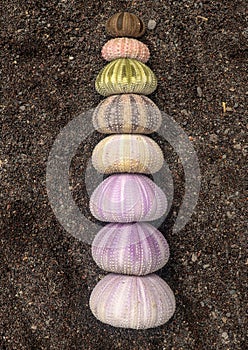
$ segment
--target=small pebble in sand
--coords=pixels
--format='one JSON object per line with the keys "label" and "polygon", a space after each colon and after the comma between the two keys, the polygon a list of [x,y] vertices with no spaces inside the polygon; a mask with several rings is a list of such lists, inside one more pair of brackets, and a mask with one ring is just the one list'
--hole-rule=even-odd
{"label": "small pebble in sand", "polygon": [[221,334],[222,338],[226,339],[224,340],[228,339],[228,335],[227,332],[224,332]]}
{"label": "small pebble in sand", "polygon": [[149,20],[148,25],[149,26],[147,26],[149,30],[151,30],[155,29],[156,25],[157,24],[155,20]]}
{"label": "small pebble in sand", "polygon": [[200,97],[202,97],[203,93],[201,87],[198,86],[197,89],[197,95]]}

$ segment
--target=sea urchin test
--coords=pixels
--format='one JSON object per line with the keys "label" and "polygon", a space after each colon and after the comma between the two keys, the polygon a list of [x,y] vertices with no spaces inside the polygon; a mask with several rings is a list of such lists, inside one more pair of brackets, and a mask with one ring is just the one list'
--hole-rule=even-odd
{"label": "sea urchin test", "polygon": [[93,216],[99,220],[107,223],[94,238],[92,245],[92,256],[97,265],[104,270],[110,273],[98,282],[90,295],[90,308],[95,317],[102,322],[117,327],[140,329],[152,328],[164,324],[173,316],[175,309],[175,297],[167,283],[154,272],[163,267],[169,259],[169,246],[162,233],[149,223],[163,216],[167,210],[167,196],[146,174],[156,173],[163,165],[163,153],[158,144],[147,135],[159,130],[162,120],[158,107],[146,95],[151,94],[157,87],[157,77],[146,64],[150,55],[148,47],[136,39],[144,34],[145,28],[143,21],[134,14],[123,12],[113,15],[108,21],[106,27],[108,33],[117,38],[109,40],[102,48],[102,57],[110,62],[101,70],[96,79],[95,86],[98,93],[106,97],[95,109],[92,120],[94,127],[98,132],[111,135],[106,137],[96,145],[92,157],[93,165],[98,172],[111,175],[95,188],[90,198],[90,209]]}

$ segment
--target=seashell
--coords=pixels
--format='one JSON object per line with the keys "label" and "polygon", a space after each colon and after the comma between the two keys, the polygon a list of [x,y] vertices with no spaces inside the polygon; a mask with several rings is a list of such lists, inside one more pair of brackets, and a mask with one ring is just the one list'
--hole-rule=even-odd
{"label": "seashell", "polygon": [[147,62],[150,56],[150,53],[148,47],[143,43],[138,40],[130,38],[116,38],[110,40],[106,42],[102,49],[101,54],[102,52],[102,56],[105,60],[110,61],[120,58],[132,58],[142,62],[145,63]]}
{"label": "seashell", "polygon": [[119,172],[140,173],[150,174],[155,173],[161,169],[164,160],[162,151],[155,141],[148,137],[143,135],[122,134],[118,135],[112,135],[105,138],[98,143],[94,149],[92,155],[92,161],[93,165],[98,172],[108,174]]}
{"label": "seashell", "polygon": [[161,125],[162,121],[161,113],[159,109],[152,100],[145,96],[134,94],[122,94],[110,96],[103,100],[95,109],[93,115],[93,123],[94,127],[98,132],[110,134],[115,133],[132,133],[149,134],[158,130]]}
{"label": "seashell", "polygon": [[145,329],[159,326],[167,322],[173,315],[175,311],[175,299],[174,294],[171,289],[165,281],[155,274],[151,274],[144,276],[131,276],[115,274],[110,273],[97,283],[91,294],[89,303],[91,311],[97,319],[112,326],[117,327],[139,329]]}
{"label": "seashell", "polygon": [[96,79],[95,86],[98,93],[104,96],[107,96],[115,94],[132,93],[147,95],[152,93],[156,89],[157,85],[157,79],[155,75],[150,68],[143,63],[134,59],[124,58],[119,58],[109,63],[101,70]]}
{"label": "seashell", "polygon": [[110,17],[106,24],[106,29],[108,33],[109,34],[113,36],[139,37],[143,35],[145,31],[145,26],[142,20],[134,14],[133,13],[123,12],[119,12]]}
{"label": "seashell", "polygon": [[118,222],[122,223],[140,221],[153,221],[164,215],[167,209],[167,199],[164,193],[154,182],[144,175],[134,174],[116,174],[110,176],[101,183],[97,187],[92,194],[90,200],[90,210],[93,216],[99,220],[105,222]]}
{"label": "seashell", "polygon": [[117,223],[111,223],[102,228],[95,237],[92,243],[92,256],[98,266],[106,271],[123,274],[136,275],[144,275],[149,274],[163,267],[167,262],[169,258],[169,247],[167,242],[163,235],[154,227],[148,223],[129,223],[125,224]]}

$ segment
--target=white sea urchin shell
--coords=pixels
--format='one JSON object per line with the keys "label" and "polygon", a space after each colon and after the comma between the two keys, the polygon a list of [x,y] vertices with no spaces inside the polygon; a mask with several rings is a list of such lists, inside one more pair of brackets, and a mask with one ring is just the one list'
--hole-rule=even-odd
{"label": "white sea urchin shell", "polygon": [[156,327],[165,323],[173,316],[175,309],[175,298],[171,289],[165,281],[155,274],[151,274],[144,276],[131,276],[115,274],[108,274],[96,285],[91,294],[90,299],[90,308],[95,317],[102,322],[117,327],[139,329],[144,329]]}

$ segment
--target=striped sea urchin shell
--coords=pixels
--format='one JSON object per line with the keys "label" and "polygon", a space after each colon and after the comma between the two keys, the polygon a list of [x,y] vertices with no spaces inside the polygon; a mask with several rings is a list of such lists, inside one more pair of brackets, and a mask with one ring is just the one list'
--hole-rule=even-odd
{"label": "striped sea urchin shell", "polygon": [[92,161],[93,165],[98,172],[108,174],[120,172],[137,173],[141,173],[150,174],[155,173],[161,169],[164,160],[162,151],[155,141],[154,141],[149,137],[141,135],[123,134],[118,135],[112,135],[105,138],[98,143],[94,149],[92,155]]}
{"label": "striped sea urchin shell", "polygon": [[145,26],[142,20],[134,14],[133,13],[125,12],[119,12],[110,17],[106,24],[106,29],[109,34],[113,36],[120,36],[139,37],[143,35],[145,31]]}
{"label": "striped sea urchin shell", "polygon": [[120,133],[132,133],[149,134],[158,130],[162,122],[161,112],[154,102],[146,96],[134,94],[121,94],[107,97],[107,98],[100,102],[94,111],[92,119],[94,127],[98,132],[107,134]]}
{"label": "striped sea urchin shell", "polygon": [[171,289],[165,281],[155,274],[151,274],[144,276],[131,276],[115,274],[110,273],[97,283],[91,294],[89,303],[92,312],[97,319],[104,323],[117,327],[139,329],[145,329],[159,326],[167,322],[173,315],[175,311],[175,298]]}
{"label": "striped sea urchin shell", "polygon": [[93,258],[99,267],[106,271],[123,274],[138,275],[144,275],[149,274],[163,267],[167,262],[169,258],[169,247],[167,242],[163,235],[154,227],[147,223],[132,223],[124,224],[116,223],[111,223],[102,228],[95,237],[92,243],[92,254]]}
{"label": "striped sea urchin shell", "polygon": [[141,221],[152,221],[157,219],[164,215],[167,209],[167,199],[164,193],[154,182],[144,175],[134,174],[123,174],[125,173],[112,175],[99,184],[90,197],[90,210],[93,216],[99,220],[105,222],[118,222],[123,223]]}
{"label": "striped sea urchin shell", "polygon": [[148,47],[143,43],[138,40],[130,38],[116,38],[110,40],[106,42],[101,51],[102,56],[105,60],[110,61],[120,58],[132,58],[142,62],[145,63],[147,62],[150,56],[150,53]]}
{"label": "striped sea urchin shell", "polygon": [[157,85],[157,79],[155,75],[150,68],[143,63],[134,59],[124,58],[120,58],[113,61],[108,64],[101,70],[96,79],[95,87],[98,93],[104,96],[109,96],[114,94],[133,93],[141,94],[146,95],[150,94],[156,89]]}

